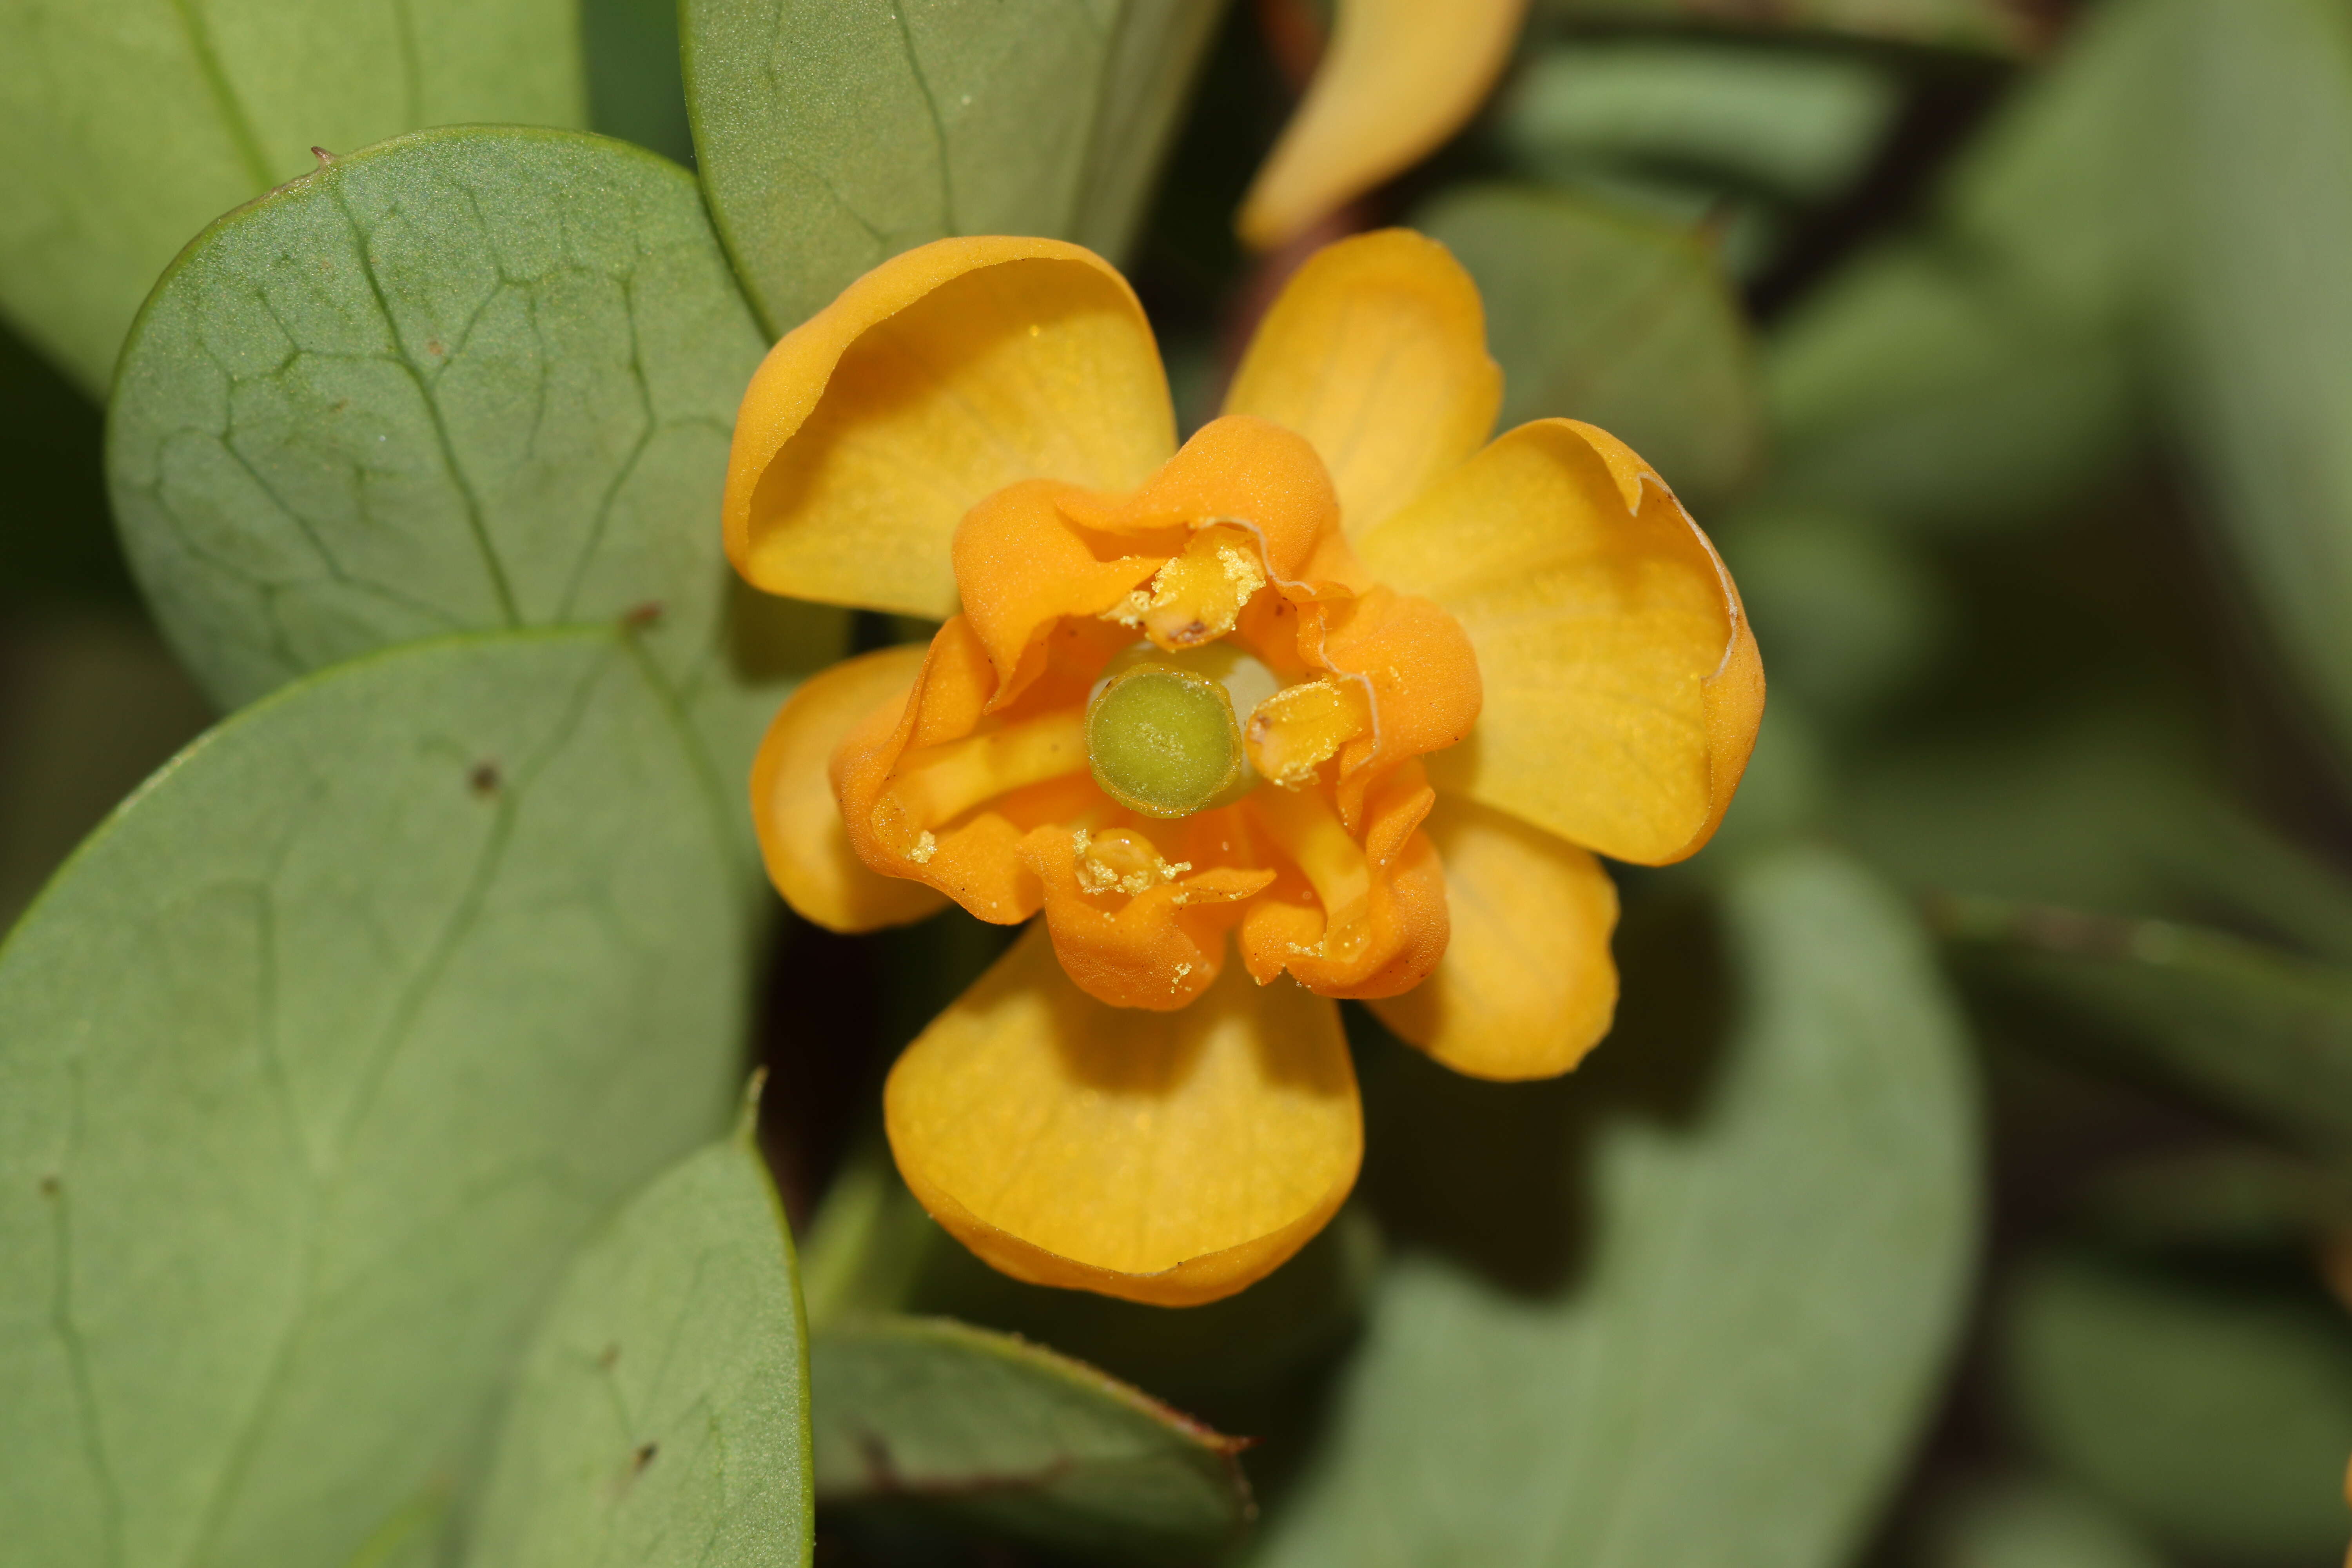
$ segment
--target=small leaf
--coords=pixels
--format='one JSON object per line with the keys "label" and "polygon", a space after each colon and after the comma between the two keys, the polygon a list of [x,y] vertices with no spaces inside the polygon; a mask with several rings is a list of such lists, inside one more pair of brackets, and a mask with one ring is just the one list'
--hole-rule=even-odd
{"label": "small leaf", "polygon": [[361,1553],[417,1551],[471,1488],[517,1354],[573,1247],[627,1193],[722,1125],[741,1047],[748,942],[723,802],[686,758],[675,711],[622,633],[597,630],[455,638],[339,668],[225,722],[156,777],[84,847],[0,950],[0,1515],[22,1560],[341,1568]]}
{"label": "small leaf", "polygon": [[2045,1482],[2011,1482],[1976,1488],[1939,1507],[1920,1558],[1921,1568],[2165,1568],[2164,1561],[2106,1509],[2068,1489]]}
{"label": "small leaf", "polygon": [[1806,300],[1771,334],[1764,373],[1776,458],[1771,493],[1787,501],[1882,516],[1917,529],[1960,533],[2033,521],[2053,512],[2114,468],[2127,448],[2136,413],[2126,347],[2116,329],[2071,318],[2013,281],[1937,243],[1870,251]]}
{"label": "small leaf", "polygon": [[526,1362],[468,1557],[487,1568],[574,1568],[593,1563],[625,1563],[641,1568],[785,1568],[808,1562],[812,1535],[807,1363],[789,1239],[779,1203],[756,1147],[740,1136],[696,1153],[640,1193],[575,1260]]}
{"label": "small leaf", "polygon": [[1523,68],[1497,107],[1496,134],[1507,153],[1531,174],[1553,182],[1572,181],[1597,166],[1671,169],[1809,203],[1831,199],[1860,176],[1899,107],[1897,84],[1890,74],[1860,58],[1832,54],[1683,41],[1581,39],[1538,53]]}
{"label": "small leaf", "polygon": [[684,0],[685,74],[698,163],[713,214],[752,301],[772,333],[790,330],[873,265],[916,245],[950,235],[1043,235],[1073,239],[1118,259],[1131,236],[1223,0],[1120,0],[1076,7],[1056,0],[1005,0],[991,5],[906,5],[874,0],[782,7],[769,0]]}
{"label": "small leaf", "polygon": [[2352,1145],[2352,969],[2317,963],[2224,933],[2167,921],[2122,919],[1989,899],[1952,897],[1939,906],[1947,928],[1965,940],[1995,944],[2004,971],[2050,992],[2116,1030],[2166,1076],[2265,1122],[2341,1149]]}
{"label": "small leaf", "polygon": [[2233,5],[2163,4],[2168,68],[2153,85],[2169,136],[2141,154],[2166,222],[2148,257],[2160,289],[2161,346],[2181,437],[2197,456],[2220,513],[2220,540],[2232,554],[2267,629],[2331,730],[2338,763],[2352,758],[2352,638],[2344,607],[2352,598],[2352,560],[2342,545],[2352,519],[2352,469],[2345,462],[2344,431],[2352,416],[2352,299],[2337,260],[2352,247],[2352,38],[2344,8],[2317,0],[2243,0]]}
{"label": "small leaf", "polygon": [[1452,192],[1415,216],[1415,225],[1448,246],[1475,279],[1486,306],[1490,348],[1506,374],[1502,428],[1543,416],[1568,416],[1599,425],[1632,446],[1674,485],[1696,498],[1723,493],[1741,479],[1758,457],[1759,405],[1742,316],[1704,241],[1686,232],[1533,188],[1490,185]]}
{"label": "small leaf", "polygon": [[109,479],[131,561],[171,640],[218,700],[234,706],[307,670],[392,644],[449,632],[636,617],[657,663],[682,687],[709,673],[727,608],[717,515],[734,408],[761,347],[687,175],[656,156],[600,138],[509,128],[424,132],[340,159],[207,229],[164,279],[130,340],[110,419]]}
{"label": "small leaf", "polygon": [[1075,1552],[1115,1553],[1121,1559],[1179,1562],[1206,1557],[1234,1539],[1255,1510],[1234,1457],[1243,1444],[1218,1435],[1092,1368],[1022,1340],[942,1319],[882,1317],[848,1321],[818,1331],[810,1346],[817,1491],[827,1506],[913,1502],[1018,1538]]}
{"label": "small leaf", "polygon": [[2347,1535],[2342,1479],[2352,1445],[2352,1339],[2339,1310],[2315,1300],[2213,1287],[2070,1258],[2032,1267],[2015,1284],[2002,1310],[2001,1352],[2011,1402],[2027,1434],[2052,1461],[2176,1547],[2228,1557],[2332,1562]]}
{"label": "small leaf", "polygon": [[2042,33],[2011,0],[1779,0],[1768,6],[1724,4],[1724,0],[1539,0],[1539,13],[1578,22],[1676,23],[1720,26],[1727,19],[1782,29],[1841,33],[1968,51],[2011,55],[2026,52],[2037,44]]}
{"label": "small leaf", "polygon": [[2352,888],[2334,870],[2250,813],[2226,792],[2211,766],[2216,745],[2163,702],[2113,689],[2057,709],[2046,721],[1992,731],[1977,724],[1873,752],[1844,771],[1835,827],[1896,879],[1920,890],[1977,894],[2126,915],[2188,915],[2222,909],[2237,919],[2338,960],[2352,962]]}
{"label": "small leaf", "polygon": [[144,0],[7,0],[0,7],[0,309],[94,395],[103,395],[134,310],[188,237],[222,213],[312,167],[314,145],[347,150],[425,126],[478,121],[579,125],[584,114],[576,14],[568,0],[251,0],[231,7]]}
{"label": "small leaf", "polygon": [[[1725,920],[1738,986],[1738,1022],[1713,1061],[1704,1019],[1655,1037],[1624,1024],[1584,1070],[1556,1087],[1447,1085],[1440,1069],[1415,1065],[1376,1152],[1449,1101],[1493,1113],[1386,1184],[1429,1202],[1422,1230],[1441,1246],[1465,1239],[1522,1274],[1537,1253],[1566,1254],[1559,1268],[1505,1290],[1436,1256],[1406,1254],[1377,1296],[1364,1347],[1343,1377],[1331,1440],[1267,1535],[1267,1564],[1469,1562],[1486,1568],[1647,1568],[1664,1563],[1815,1568],[1852,1555],[1926,1411],[1964,1311],[1974,1227],[1973,1110],[1957,1018],[1923,941],[1898,901],[1848,864],[1816,850],[1783,850],[1742,866],[1731,882]],[[1674,942],[1671,979],[1628,965],[1627,997],[1678,1005],[1699,987],[1692,943]]]}

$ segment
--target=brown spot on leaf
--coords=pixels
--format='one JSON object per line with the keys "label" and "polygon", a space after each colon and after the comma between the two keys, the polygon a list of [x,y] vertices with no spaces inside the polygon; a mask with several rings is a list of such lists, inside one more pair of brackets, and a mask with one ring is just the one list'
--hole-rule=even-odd
{"label": "brown spot on leaf", "polygon": [[476,796],[486,798],[494,796],[502,786],[502,775],[495,761],[484,760],[476,763],[467,775],[467,786]]}

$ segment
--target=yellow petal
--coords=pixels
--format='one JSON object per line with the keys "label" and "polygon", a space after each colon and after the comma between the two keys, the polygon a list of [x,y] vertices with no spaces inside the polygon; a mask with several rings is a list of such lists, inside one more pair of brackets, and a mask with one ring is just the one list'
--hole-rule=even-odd
{"label": "yellow petal", "polygon": [[1483,307],[1474,282],[1444,246],[1411,231],[1392,229],[1345,239],[1318,251],[1294,275],[1263,321],[1228,393],[1225,413],[1258,415],[1306,436],[1324,460],[1340,498],[1342,524],[1351,537],[1381,521],[1477,451],[1490,431],[1502,396],[1501,373],[1486,352]]}
{"label": "yellow petal", "polygon": [[1335,1005],[1283,980],[1260,990],[1236,964],[1192,1005],[1170,1014],[1115,1008],[1085,995],[1063,973],[1042,922],[909,1047],[892,1070],[885,1093],[886,1126],[902,1175],[930,1215],[985,1260],[1015,1278],[1169,1306],[1210,1301],[1239,1290],[1276,1268],[1327,1223],[1352,1187],[1361,1154],[1361,1126],[1356,1085]]}
{"label": "yellow petal", "polygon": [[801,683],[773,720],[755,760],[751,785],[753,823],[771,879],[797,913],[836,932],[865,931],[919,920],[945,906],[946,897],[925,884],[880,875],[865,866],[850,847],[828,774],[830,754],[850,729],[887,702],[896,709],[921,670],[926,648],[918,646],[887,648],[835,665]]}
{"label": "yellow petal", "polygon": [[1412,991],[1368,1004],[1392,1030],[1447,1066],[1470,1076],[1504,1081],[1548,1078],[1570,1070],[1609,1031],[1619,990],[1610,943],[1619,910],[1614,886],[1591,854],[1501,814],[1443,793],[1424,826],[1443,861],[1453,937],[1432,977]]}
{"label": "yellow petal", "polygon": [[1477,652],[1485,705],[1469,741],[1427,760],[1431,780],[1607,856],[1644,864],[1663,864],[1693,854],[1713,833],[1745,767],[1763,707],[1763,673],[1735,587],[1710,543],[1653,471],[1607,433],[1572,421],[1546,419],[1514,429],[1356,544],[1367,570],[1433,599],[1458,619]]}
{"label": "yellow petal", "polygon": [[1508,58],[1527,2],[1519,0],[1339,0],[1329,47],[1300,106],[1245,197],[1236,226],[1245,242],[1259,249],[1271,249],[1423,157],[1459,130],[1478,108]]}
{"label": "yellow petal", "polygon": [[738,415],[723,508],[729,558],[755,586],[797,597],[945,618],[957,605],[949,547],[957,521],[981,499],[1021,479],[1054,479],[1099,489],[1137,486],[1175,450],[1172,413],[1156,344],[1135,295],[1113,268],[1086,249],[1050,239],[975,237],[938,240],[884,262],[773,347],[753,378]]}

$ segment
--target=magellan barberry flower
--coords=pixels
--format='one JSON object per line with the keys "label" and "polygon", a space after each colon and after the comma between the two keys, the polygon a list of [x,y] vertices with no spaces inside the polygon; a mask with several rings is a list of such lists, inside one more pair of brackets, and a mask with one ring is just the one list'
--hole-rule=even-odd
{"label": "magellan barberry flower", "polygon": [[1155,342],[1125,280],[1087,250],[1039,238],[944,239],[883,264],[774,347],[746,395],[736,431],[724,520],[730,559],[765,591],[945,619],[929,645],[856,658],[807,681],[778,714],[754,771],[751,804],[772,879],[798,911],[832,930],[861,931],[922,917],[950,898],[987,921],[1044,921],[904,1053],[886,1089],[886,1125],[902,1175],[929,1211],[982,1257],[1015,1277],[1172,1305],[1217,1299],[1272,1270],[1332,1216],[1355,1181],[1362,1126],[1336,998],[1362,998],[1401,1036],[1464,1073],[1517,1079],[1565,1072],[1607,1031],[1615,1001],[1614,892],[1592,852],[1654,865],[1690,855],[1714,832],[1745,764],[1763,704],[1762,670],[1730,578],[1666,485],[1622,444],[1588,425],[1543,419],[1487,441],[1501,393],[1475,286],[1442,246],[1401,230],[1334,244],[1302,268],[1265,321],[1218,417],[1179,447]]}

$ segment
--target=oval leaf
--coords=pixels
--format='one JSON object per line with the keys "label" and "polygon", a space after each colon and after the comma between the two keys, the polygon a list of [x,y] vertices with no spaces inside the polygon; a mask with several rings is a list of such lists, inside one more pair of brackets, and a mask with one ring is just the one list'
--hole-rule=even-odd
{"label": "oval leaf", "polygon": [[214,696],[233,706],[310,669],[389,644],[454,632],[657,615],[644,638],[662,667],[682,681],[711,657],[726,604],[717,515],[735,405],[762,348],[685,172],[639,149],[584,135],[508,128],[420,133],[339,160],[212,226],[166,275],[131,337],[110,416],[109,479],[130,556],[169,637]]}
{"label": "oval leaf", "polygon": [[1242,1447],[1087,1365],[1023,1341],[947,1320],[887,1317],[853,1321],[821,1331],[811,1342],[816,1486],[827,1506],[913,1502],[1010,1535],[1075,1552],[1113,1553],[1121,1561],[1192,1561],[1205,1558],[1235,1536],[1255,1510],[1234,1457]]}
{"label": "oval leaf", "polygon": [[84,847],[0,952],[0,1514],[23,1561],[333,1567],[429,1533],[480,1459],[495,1403],[548,1289],[580,1237],[624,1195],[723,1122],[740,1041],[746,944],[727,833],[642,658],[611,631],[464,638],[390,654],[325,675],[222,725],[156,778]]}
{"label": "oval leaf", "polygon": [[1416,226],[1448,246],[1476,280],[1487,311],[1489,342],[1505,375],[1504,429],[1542,416],[1567,416],[1597,424],[1630,444],[1687,497],[1724,494],[1746,474],[1759,455],[1759,405],[1746,327],[1718,266],[1702,239],[1687,232],[1536,189],[1489,185],[1449,195],[1416,216]]}
{"label": "oval leaf", "polygon": [[221,213],[311,167],[314,145],[346,150],[424,126],[472,121],[581,124],[585,109],[575,7],[564,0],[343,0],[333,5],[272,0],[215,7],[156,0],[5,0],[0,7],[0,307],[91,393],[103,393],[131,319],[156,278],[191,235]]}
{"label": "oval leaf", "polygon": [[808,1562],[812,1542],[807,1362],[792,1253],[780,1205],[756,1147],[743,1135],[694,1154],[639,1194],[574,1263],[527,1361],[469,1556],[486,1568],[572,1568],[604,1562],[655,1568],[782,1568]]}
{"label": "oval leaf", "polygon": [[[1823,1568],[1851,1555],[1925,1410],[1965,1304],[1973,1230],[1972,1105],[1953,1007],[1904,906],[1844,862],[1814,851],[1787,851],[1744,868],[1728,893],[1727,935],[1741,991],[1738,1021],[1698,1106],[1666,1112],[1602,1097],[1612,1079],[1570,1079],[1559,1092],[1593,1119],[1564,1151],[1590,1187],[1571,1190],[1557,1140],[1529,1143],[1550,1159],[1559,1227],[1591,1215],[1580,1266],[1540,1294],[1509,1294],[1429,1255],[1406,1258],[1376,1297],[1367,1343],[1343,1382],[1334,1439],[1269,1537],[1269,1564],[1454,1562],[1500,1568],[1650,1568],[1664,1563]],[[1693,1087],[1672,1060],[1619,1057],[1617,1064]],[[1669,1043],[1620,1034],[1594,1062]],[[1487,1098],[1507,1116],[1525,1112],[1499,1093]]]}
{"label": "oval leaf", "polygon": [[1074,7],[1058,0],[1008,0],[987,5],[903,5],[878,0],[782,7],[768,0],[683,0],[685,76],[698,164],[719,230],[762,320],[779,335],[824,306],[847,283],[893,254],[947,235],[1040,235],[1074,239],[1118,259],[1135,226],[1192,78],[1223,6],[1222,0],[1118,0]]}
{"label": "oval leaf", "polygon": [[2345,1456],[2352,1450],[2352,1338],[2333,1304],[2243,1289],[2221,1289],[2077,1258],[2054,1258],[2030,1268],[2012,1289],[2003,1314],[2003,1362],[2012,1404],[2028,1434],[2051,1459],[2177,1547],[2234,1560],[2329,1562],[2346,1540]]}

